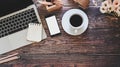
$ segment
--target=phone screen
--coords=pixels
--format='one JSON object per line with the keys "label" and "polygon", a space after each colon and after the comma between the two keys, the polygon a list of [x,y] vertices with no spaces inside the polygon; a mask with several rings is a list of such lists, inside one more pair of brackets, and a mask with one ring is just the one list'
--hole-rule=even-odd
{"label": "phone screen", "polygon": [[51,0],[46,0],[47,2],[51,2]]}
{"label": "phone screen", "polygon": [[[45,0],[48,2],[52,2],[52,0]],[[49,5],[47,6],[51,6],[53,5]]]}
{"label": "phone screen", "polygon": [[56,18],[54,14],[53,16],[49,16],[45,18],[46,22],[50,32],[50,35],[55,35],[60,33],[60,31]]}

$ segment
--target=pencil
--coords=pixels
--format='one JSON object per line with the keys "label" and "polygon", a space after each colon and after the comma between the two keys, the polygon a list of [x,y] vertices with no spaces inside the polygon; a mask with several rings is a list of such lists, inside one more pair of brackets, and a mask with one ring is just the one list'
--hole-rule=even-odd
{"label": "pencil", "polygon": [[20,58],[19,56],[14,56],[9,58],[8,58],[0,61],[0,64],[7,62]]}
{"label": "pencil", "polygon": [[13,56],[18,55],[18,53],[14,53],[14,54],[6,56],[7,57],[0,58],[0,61],[8,58]]}

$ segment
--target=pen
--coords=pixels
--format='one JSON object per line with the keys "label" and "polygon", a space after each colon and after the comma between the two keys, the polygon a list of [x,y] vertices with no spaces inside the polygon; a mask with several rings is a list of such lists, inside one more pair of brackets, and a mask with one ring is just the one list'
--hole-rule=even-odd
{"label": "pen", "polygon": [[0,58],[0,64],[14,60],[19,58],[21,57],[16,55],[18,55],[18,53],[14,53],[14,54],[6,56],[7,57]]}

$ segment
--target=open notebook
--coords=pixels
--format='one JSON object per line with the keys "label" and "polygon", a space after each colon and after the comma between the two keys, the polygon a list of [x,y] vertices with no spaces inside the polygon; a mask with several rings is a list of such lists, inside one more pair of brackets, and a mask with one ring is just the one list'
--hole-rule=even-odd
{"label": "open notebook", "polygon": [[43,33],[44,32],[43,29],[42,24],[34,23],[29,23],[29,25],[27,35],[27,40],[35,42],[40,42],[43,38],[43,36],[46,37]]}

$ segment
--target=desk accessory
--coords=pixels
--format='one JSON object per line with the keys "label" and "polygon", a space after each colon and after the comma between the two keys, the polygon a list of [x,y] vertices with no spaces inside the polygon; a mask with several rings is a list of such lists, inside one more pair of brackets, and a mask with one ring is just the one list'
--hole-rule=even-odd
{"label": "desk accessory", "polygon": [[79,35],[86,31],[86,30],[88,26],[88,21],[89,21],[87,16],[86,13],[79,9],[71,9],[69,10],[63,15],[62,20],[62,26],[65,32],[71,35]]}
{"label": "desk accessory", "polygon": [[60,30],[56,19],[55,15],[51,16],[46,16],[45,19],[50,32],[51,37],[52,36],[56,35],[60,33]]}
{"label": "desk accessory", "polygon": [[21,57],[17,55],[19,54],[18,53],[14,53],[14,54],[6,56],[7,57],[0,58],[0,64],[14,60],[19,59]]}
{"label": "desk accessory", "polygon": [[42,24],[33,23],[29,23],[28,31],[27,36],[27,40],[31,41],[38,42],[42,40]]}

